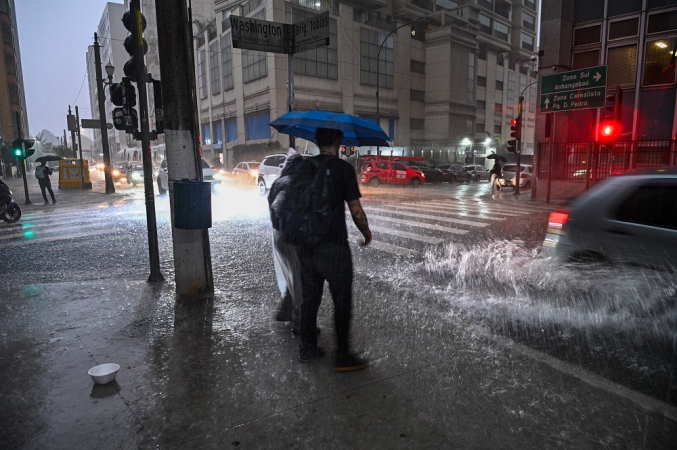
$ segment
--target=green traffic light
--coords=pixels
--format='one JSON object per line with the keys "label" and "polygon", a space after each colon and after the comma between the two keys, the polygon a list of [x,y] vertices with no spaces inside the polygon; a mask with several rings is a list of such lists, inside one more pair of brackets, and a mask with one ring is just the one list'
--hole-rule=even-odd
{"label": "green traffic light", "polygon": [[21,157],[23,153],[22,149],[15,149],[14,152],[15,156],[20,157]]}

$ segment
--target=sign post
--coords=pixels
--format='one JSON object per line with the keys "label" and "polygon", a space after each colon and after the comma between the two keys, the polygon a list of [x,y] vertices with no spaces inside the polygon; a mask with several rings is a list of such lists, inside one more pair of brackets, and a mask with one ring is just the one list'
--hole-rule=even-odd
{"label": "sign post", "polygon": [[542,77],[540,107],[543,112],[560,112],[604,107],[606,100],[607,66],[598,66],[589,68],[576,70]]}

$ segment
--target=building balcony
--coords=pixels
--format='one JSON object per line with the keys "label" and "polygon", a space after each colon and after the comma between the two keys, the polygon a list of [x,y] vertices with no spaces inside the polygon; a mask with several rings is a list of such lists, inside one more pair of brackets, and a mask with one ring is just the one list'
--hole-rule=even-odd
{"label": "building balcony", "polygon": [[434,2],[430,0],[393,0],[392,5],[394,17],[403,22],[410,21],[426,15],[434,11]]}
{"label": "building balcony", "polygon": [[384,0],[342,0],[341,3],[357,8],[369,11],[377,9],[384,8],[388,6],[388,1]]}

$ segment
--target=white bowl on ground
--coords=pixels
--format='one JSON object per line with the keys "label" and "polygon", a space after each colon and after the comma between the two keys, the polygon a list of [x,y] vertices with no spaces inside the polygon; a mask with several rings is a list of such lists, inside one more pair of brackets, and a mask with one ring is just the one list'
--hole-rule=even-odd
{"label": "white bowl on ground", "polygon": [[106,363],[94,367],[89,370],[88,373],[96,384],[106,384],[114,381],[117,373],[120,368],[119,364],[110,363]]}

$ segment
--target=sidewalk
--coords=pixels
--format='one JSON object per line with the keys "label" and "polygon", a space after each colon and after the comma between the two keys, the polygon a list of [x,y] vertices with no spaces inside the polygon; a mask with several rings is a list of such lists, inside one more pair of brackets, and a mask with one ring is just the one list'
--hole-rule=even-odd
{"label": "sidewalk", "polygon": [[[661,410],[605,388],[568,373],[458,318],[452,311],[429,304],[405,289],[396,291],[379,277],[356,274],[353,343],[372,363],[368,369],[351,373],[334,373],[330,356],[305,365],[298,362],[298,340],[289,332],[289,325],[272,321],[276,298],[274,280],[254,274],[252,267],[268,267],[267,255],[253,256],[244,264],[235,257],[229,267],[214,268],[219,288],[212,298],[176,303],[172,283],[154,286],[140,280],[111,279],[84,283],[66,281],[34,285],[6,279],[0,291],[0,387],[0,448],[22,449],[266,449],[516,449],[673,448],[677,432],[675,407]],[[93,365],[115,361],[121,366],[115,384],[95,385],[86,373]],[[331,299],[324,297],[320,313],[320,345],[334,348]]]}

